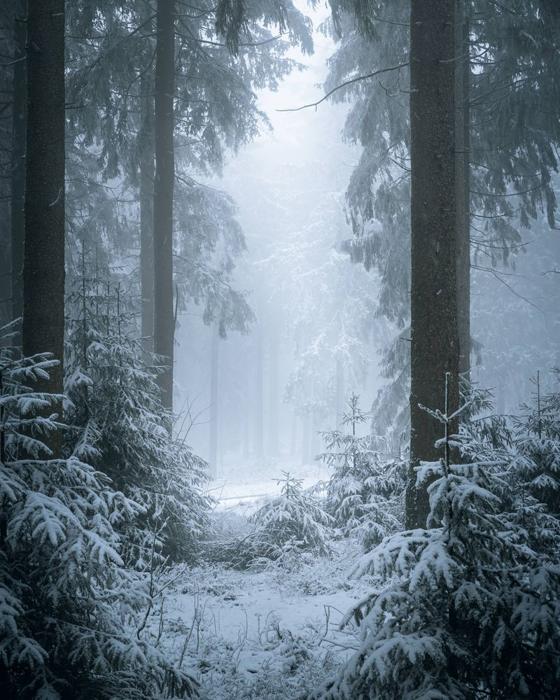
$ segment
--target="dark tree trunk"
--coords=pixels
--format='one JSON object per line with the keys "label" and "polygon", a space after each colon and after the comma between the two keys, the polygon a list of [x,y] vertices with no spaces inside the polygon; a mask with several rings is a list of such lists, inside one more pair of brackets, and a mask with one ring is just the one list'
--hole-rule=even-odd
{"label": "dark tree trunk", "polygon": [[174,89],[174,0],[157,0],[157,34],[155,81],[155,167],[153,211],[154,229],[154,351],[165,358],[166,370],[160,375],[159,382],[164,406],[172,410],[173,402],[174,314],[173,309],[173,203],[174,181],[174,117],[173,113]]}
{"label": "dark tree trunk", "polygon": [[26,21],[26,4],[25,0],[20,0],[16,4],[16,11],[14,25],[14,42],[13,101],[12,157],[11,196],[11,285],[12,319],[23,317],[23,267],[25,224],[24,208],[25,204],[25,180],[26,176],[25,161],[26,137],[26,104],[27,100],[26,77],[26,40],[27,36]]}
{"label": "dark tree trunk", "polygon": [[141,293],[141,332],[144,349],[148,352],[152,352],[154,348],[154,223],[153,212],[154,184],[154,117],[153,84],[151,70],[142,79],[141,84],[142,106],[142,119],[139,137],[140,195],[140,271]]}
{"label": "dark tree trunk", "polygon": [[465,0],[457,0],[456,9],[456,48],[458,59],[456,65],[456,151],[457,253],[458,322],[459,326],[459,370],[464,377],[468,379],[470,368],[470,352],[471,348],[470,327],[470,159],[470,100],[469,19]]}
{"label": "dark tree trunk", "polygon": [[22,343],[24,353],[29,356],[39,352],[51,352],[60,362],[59,368],[52,370],[50,380],[42,383],[42,389],[61,393],[63,385],[65,245],[65,143],[64,22],[64,0],[28,0],[28,17],[27,85],[28,91],[25,202],[24,287]]}
{"label": "dark tree trunk", "polygon": [[411,81],[411,215],[412,237],[411,264],[411,462],[406,504],[407,527],[424,527],[429,510],[428,496],[425,484],[417,488],[414,468],[421,461],[435,461],[441,456],[433,444],[442,436],[442,426],[419,406],[444,409],[445,373],[450,372],[449,406],[452,411],[458,407],[459,338],[457,272],[458,238],[456,138],[456,0],[442,0],[438,3],[413,2],[411,6],[411,40],[410,59]]}

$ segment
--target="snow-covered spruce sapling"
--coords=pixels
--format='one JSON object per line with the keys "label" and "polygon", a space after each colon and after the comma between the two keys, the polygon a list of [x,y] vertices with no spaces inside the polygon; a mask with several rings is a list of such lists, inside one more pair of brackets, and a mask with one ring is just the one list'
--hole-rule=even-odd
{"label": "snow-covered spruce sapling", "polygon": [[[32,698],[85,700],[93,698],[193,697],[197,689],[190,676],[174,668],[145,636],[134,632],[147,598],[138,576],[123,567],[116,527],[137,516],[142,507],[109,486],[108,479],[74,452],[64,455],[53,454],[49,445],[63,444],[56,436],[67,429],[51,411],[62,398],[33,389],[38,380],[44,380],[57,362],[46,354],[23,358],[18,350],[4,346],[0,348],[0,496],[2,523],[0,534],[0,695],[10,700]],[[81,443],[81,449],[92,455],[96,448]]]}
{"label": "snow-covered spruce sapling", "polygon": [[323,432],[326,451],[317,457],[333,470],[327,488],[327,509],[334,519],[335,524],[345,536],[358,531],[366,547],[377,543],[388,533],[400,529],[402,521],[402,495],[404,491],[406,466],[399,461],[383,463],[373,448],[371,435],[361,436],[357,434],[359,426],[368,421],[368,415],[359,409],[359,397],[353,393],[348,403],[348,410],[343,416],[342,422],[345,429]]}
{"label": "snow-covered spruce sapling", "polygon": [[[316,697],[338,700],[409,698],[473,699],[485,698],[555,697],[560,677],[560,568],[558,564],[559,529],[555,529],[555,548],[542,548],[518,520],[518,501],[509,502],[502,497],[515,466],[515,455],[499,448],[484,447],[484,459],[455,465],[449,460],[454,442],[464,455],[481,453],[466,433],[455,438],[447,436],[440,443],[445,455],[439,462],[422,464],[418,470],[418,480],[436,477],[429,487],[430,506],[429,529],[408,530],[387,538],[358,564],[356,574],[375,574],[380,580],[379,588],[351,613],[361,624],[361,648],[348,662],[340,676],[328,684]],[[446,410],[429,412],[447,428],[451,419]],[[532,513],[538,519],[538,507]]]}
{"label": "snow-covered spruce sapling", "polygon": [[152,533],[159,532],[158,540],[162,554],[174,560],[192,560],[197,554],[202,533],[207,528],[210,500],[202,493],[207,476],[205,463],[193,453],[186,444],[170,435],[171,417],[161,404],[157,380],[158,371],[157,358],[148,355],[137,338],[131,300],[122,285],[99,279],[98,271],[88,274],[86,264],[69,298],[70,317],[68,324],[66,387],[70,402],[68,410],[69,419],[93,435],[100,458],[92,463],[110,477],[117,488],[143,505],[143,515],[123,533],[127,547],[127,561],[143,566],[151,561]]}
{"label": "snow-covered spruce sapling", "polygon": [[[538,371],[535,379],[536,395],[533,407],[526,405],[522,407],[524,415],[515,421],[516,442],[518,449],[518,459],[517,466],[529,492],[534,498],[546,505],[547,511],[556,518],[560,518],[560,393],[558,389],[542,396],[540,373]],[[555,369],[554,375],[557,385],[560,379],[560,371]]]}
{"label": "snow-covered spruce sapling", "polygon": [[245,550],[253,560],[264,558],[264,559],[277,560],[288,553],[305,551],[320,555],[328,555],[330,551],[328,541],[330,534],[331,517],[324,511],[317,499],[303,490],[302,481],[291,476],[288,472],[284,472],[284,477],[277,482],[281,485],[281,494],[263,505],[250,519],[256,528],[244,542]]}

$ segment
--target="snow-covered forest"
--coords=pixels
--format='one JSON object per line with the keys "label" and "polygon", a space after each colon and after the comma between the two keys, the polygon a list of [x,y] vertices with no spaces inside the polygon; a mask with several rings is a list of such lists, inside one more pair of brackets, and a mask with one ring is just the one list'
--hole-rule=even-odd
{"label": "snow-covered forest", "polygon": [[1,0],[0,16],[0,699],[14,700],[135,700],[163,698],[222,700],[553,700],[560,689],[560,109],[560,1],[550,0]]}

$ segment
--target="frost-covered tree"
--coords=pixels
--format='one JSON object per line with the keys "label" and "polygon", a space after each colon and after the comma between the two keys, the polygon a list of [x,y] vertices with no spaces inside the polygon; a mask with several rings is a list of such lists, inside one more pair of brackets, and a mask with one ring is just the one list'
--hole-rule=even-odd
{"label": "frost-covered tree", "polygon": [[147,561],[152,535],[156,531],[164,553],[175,559],[194,559],[203,533],[208,524],[209,500],[204,493],[207,471],[205,462],[199,458],[178,438],[169,438],[169,428],[172,418],[162,405],[156,381],[160,368],[156,356],[147,356],[136,334],[133,302],[122,283],[104,279],[84,253],[82,275],[74,280],[68,304],[71,317],[68,324],[66,387],[69,400],[69,420],[87,431],[94,441],[99,456],[92,463],[110,477],[116,488],[143,505],[143,514],[128,533],[129,552],[133,561]]}
{"label": "frost-covered tree", "polygon": [[317,498],[303,490],[302,481],[285,472],[283,478],[277,481],[281,487],[280,495],[269,500],[251,516],[250,520],[254,527],[253,531],[236,546],[237,554],[232,555],[235,560],[242,561],[243,565],[264,560],[278,560],[293,553],[308,552],[324,556],[330,554],[329,539],[331,531],[332,519],[322,507]]}
{"label": "frost-covered tree", "polygon": [[[205,303],[205,319],[232,322],[231,328],[243,329],[253,317],[244,296],[231,286],[231,268],[239,230],[226,197],[200,184],[192,178],[220,172],[226,154],[252,139],[268,121],[257,105],[255,89],[275,86],[296,64],[285,54],[292,43],[311,49],[309,21],[289,2],[279,4],[261,0],[245,8],[246,15],[236,41],[223,42],[216,29],[220,8],[205,0],[195,12],[183,11],[179,3],[159,3],[156,17],[145,3],[127,2],[118,7],[93,0],[81,0],[68,9],[71,32],[67,41],[73,69],[68,78],[71,101],[83,106],[70,115],[70,131],[73,138],[97,155],[97,174],[91,186],[104,188],[108,179],[117,196],[114,208],[124,199],[134,202],[131,208],[139,221],[125,245],[140,248],[140,282],[143,305],[143,335],[152,336],[155,291],[157,287],[158,349],[171,359],[160,380],[166,379],[165,393],[169,404],[174,326],[174,304],[181,310],[190,303]],[[286,33],[275,37],[275,27]],[[220,239],[205,240],[207,233]],[[160,245],[151,245],[156,235]],[[156,286],[153,271],[158,271]]]}
{"label": "frost-covered tree", "polygon": [[[550,60],[557,61],[558,23],[560,18],[556,3],[539,0],[518,0],[508,5],[481,0],[463,2],[469,24],[470,66],[466,80],[471,98],[464,101],[470,143],[471,252],[481,254],[486,275],[492,275],[495,266],[510,262],[526,245],[521,232],[540,215],[553,222],[556,205],[554,173],[558,166],[552,145],[560,138],[558,123],[545,107],[533,108],[536,94],[539,105],[555,99],[558,90]],[[351,248],[354,259],[378,270],[381,276],[380,311],[399,326],[386,355],[386,373],[391,385],[381,393],[375,407],[375,419],[400,432],[406,427],[408,410],[402,410],[408,396],[409,354],[410,254],[410,164],[409,83],[410,0],[395,0],[388,15],[386,2],[363,3],[352,0],[333,0],[335,34],[340,37],[339,49],[330,61],[331,72],[325,88],[330,89],[349,81],[348,86],[334,93],[335,99],[352,100],[353,105],[346,123],[345,136],[363,147],[362,156],[351,177],[347,192],[349,211],[355,235]],[[478,324],[476,328],[477,340],[483,343],[494,331],[493,324]],[[371,74],[376,69],[389,70],[371,79],[354,81],[355,76]],[[472,300],[475,314],[479,298]]]}
{"label": "frost-covered tree", "polygon": [[[10,328],[3,330],[0,351],[0,612],[0,693],[6,699],[34,698],[71,699],[102,698],[191,697],[196,694],[196,683],[185,673],[176,669],[141,631],[139,617],[148,601],[141,579],[124,567],[118,530],[142,512],[142,507],[111,486],[108,478],[88,462],[98,452],[83,430],[76,434],[59,423],[54,412],[62,397],[34,390],[38,381],[45,381],[57,361],[45,353],[26,358],[9,346]],[[49,444],[63,442],[52,437],[57,432],[66,432],[70,449],[62,456],[53,454]]]}
{"label": "frost-covered tree", "polygon": [[[516,445],[518,449],[518,459],[517,468],[525,482],[530,494],[539,501],[545,504],[549,513],[560,519],[560,392],[556,389],[541,396],[541,375],[537,372],[535,401],[533,406],[523,406],[524,415],[516,421]],[[555,373],[556,384],[560,378],[558,369]]]}
{"label": "frost-covered tree", "polygon": [[385,535],[400,528],[402,521],[404,504],[402,500],[404,485],[403,462],[383,463],[371,435],[361,436],[357,434],[358,427],[369,421],[369,416],[359,408],[359,397],[353,393],[348,403],[348,410],[343,416],[343,429],[323,432],[326,451],[317,457],[333,470],[327,486],[327,509],[331,514],[337,527],[346,535],[358,531],[366,546],[379,542]]}
{"label": "frost-covered tree", "polygon": [[[320,693],[322,698],[469,698],[554,697],[559,678],[560,630],[560,574],[557,563],[560,530],[556,519],[548,515],[543,505],[519,488],[518,446],[496,445],[490,437],[492,431],[464,431],[455,439],[448,435],[439,442],[445,456],[438,462],[424,463],[418,471],[418,479],[434,479],[429,487],[430,506],[429,529],[408,530],[387,538],[358,564],[356,574],[370,573],[379,577],[380,586],[364,604],[352,611],[361,629],[361,647],[344,668],[342,675]],[[466,463],[454,464],[450,459],[452,445],[461,449]],[[448,429],[451,417],[444,411],[428,412]]]}

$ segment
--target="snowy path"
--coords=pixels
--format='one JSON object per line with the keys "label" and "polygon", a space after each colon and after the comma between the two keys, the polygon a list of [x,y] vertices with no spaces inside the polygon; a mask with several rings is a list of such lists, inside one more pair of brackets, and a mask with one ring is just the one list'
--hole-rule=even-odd
{"label": "snowy path", "polygon": [[176,593],[167,600],[165,616],[170,629],[175,631],[170,640],[170,654],[179,659],[186,640],[188,649],[185,665],[194,670],[210,700],[223,700],[233,698],[296,699],[308,685],[325,679],[325,668],[335,668],[350,652],[357,642],[352,627],[344,631],[337,629],[342,616],[368,592],[367,581],[347,581],[346,573],[357,552],[345,542],[334,560],[307,560],[297,570],[290,572],[274,567],[258,572],[239,572],[216,567],[202,568],[189,572],[179,584]]}
{"label": "snowy path", "polygon": [[[250,698],[254,700],[295,700],[304,696],[323,682],[357,646],[357,640],[353,623],[341,631],[338,626],[344,615],[371,590],[371,582],[366,580],[348,580],[348,574],[361,551],[357,542],[334,542],[333,558],[323,559],[302,553],[283,567],[272,563],[263,571],[236,571],[217,564],[189,570],[183,574],[165,600],[165,646],[171,657],[178,661],[184,653],[184,666],[197,677],[207,700],[228,700]],[[261,470],[248,465],[222,470],[221,476],[210,484],[209,491],[217,500],[214,517],[232,537],[239,536],[247,523],[246,519],[265,499],[277,494],[280,487],[269,473],[281,477],[282,471],[288,471],[301,480],[306,488],[328,479],[328,471],[319,462],[304,466],[278,465]]]}

